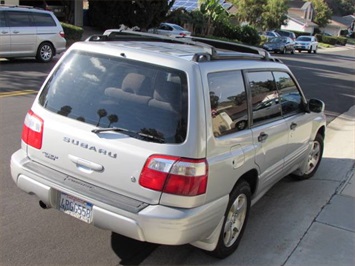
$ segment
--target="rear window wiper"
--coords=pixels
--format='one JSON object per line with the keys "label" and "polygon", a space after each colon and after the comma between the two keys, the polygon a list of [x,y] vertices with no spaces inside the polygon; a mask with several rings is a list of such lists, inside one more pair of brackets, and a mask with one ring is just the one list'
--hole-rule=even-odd
{"label": "rear window wiper", "polygon": [[138,132],[122,128],[115,127],[112,127],[108,128],[99,128],[91,130],[91,132],[98,134],[98,133],[105,132],[113,131],[116,132],[120,132],[125,133],[130,136],[138,136],[144,139],[148,139],[159,143],[165,143],[165,140],[162,138],[152,135],[140,132]]}

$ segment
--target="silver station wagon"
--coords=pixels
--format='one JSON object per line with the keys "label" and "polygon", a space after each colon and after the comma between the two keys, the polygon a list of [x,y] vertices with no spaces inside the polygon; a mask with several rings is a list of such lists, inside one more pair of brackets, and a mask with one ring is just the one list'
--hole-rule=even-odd
{"label": "silver station wagon", "polygon": [[6,58],[35,57],[40,62],[50,62],[54,56],[63,52],[66,50],[66,40],[64,37],[64,31],[59,21],[52,12],[31,8],[0,6],[0,57]]}
{"label": "silver station wagon", "polygon": [[12,178],[21,190],[38,196],[41,208],[53,208],[93,225],[137,240],[168,245],[190,244],[207,251],[211,255],[221,258],[228,256],[237,248],[246,226],[251,206],[258,200],[277,182],[285,176],[291,174],[300,179],[310,178],[317,170],[322,156],[326,124],[323,101],[315,99],[307,100],[289,68],[262,49],[202,38],[172,38],[146,33],[109,30],[105,35],[93,36],[84,42],[73,44],[49,74],[24,121],[21,148],[11,156]]}

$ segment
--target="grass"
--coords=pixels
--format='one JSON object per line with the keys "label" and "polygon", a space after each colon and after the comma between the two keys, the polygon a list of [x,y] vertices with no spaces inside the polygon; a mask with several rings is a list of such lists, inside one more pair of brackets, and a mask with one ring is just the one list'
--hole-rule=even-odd
{"label": "grass", "polygon": [[333,45],[319,42],[318,45],[318,47],[323,48],[331,48],[336,46]]}

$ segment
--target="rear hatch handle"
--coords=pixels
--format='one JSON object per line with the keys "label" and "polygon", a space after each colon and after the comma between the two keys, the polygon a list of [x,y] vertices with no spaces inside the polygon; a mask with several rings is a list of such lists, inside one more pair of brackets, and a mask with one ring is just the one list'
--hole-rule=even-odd
{"label": "rear hatch handle", "polygon": [[102,172],[104,169],[104,167],[102,165],[86,160],[70,154],[69,153],[68,158],[74,163],[75,163],[79,170],[82,170],[88,172],[94,171],[98,172]]}

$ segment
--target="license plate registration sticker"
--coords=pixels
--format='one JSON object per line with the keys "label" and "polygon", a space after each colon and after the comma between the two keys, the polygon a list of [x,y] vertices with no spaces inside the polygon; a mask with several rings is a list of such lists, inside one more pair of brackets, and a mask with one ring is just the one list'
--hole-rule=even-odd
{"label": "license plate registration sticker", "polygon": [[92,209],[93,205],[92,204],[85,201],[64,193],[61,193],[60,198],[60,203],[59,210],[85,222],[90,223],[92,220]]}

